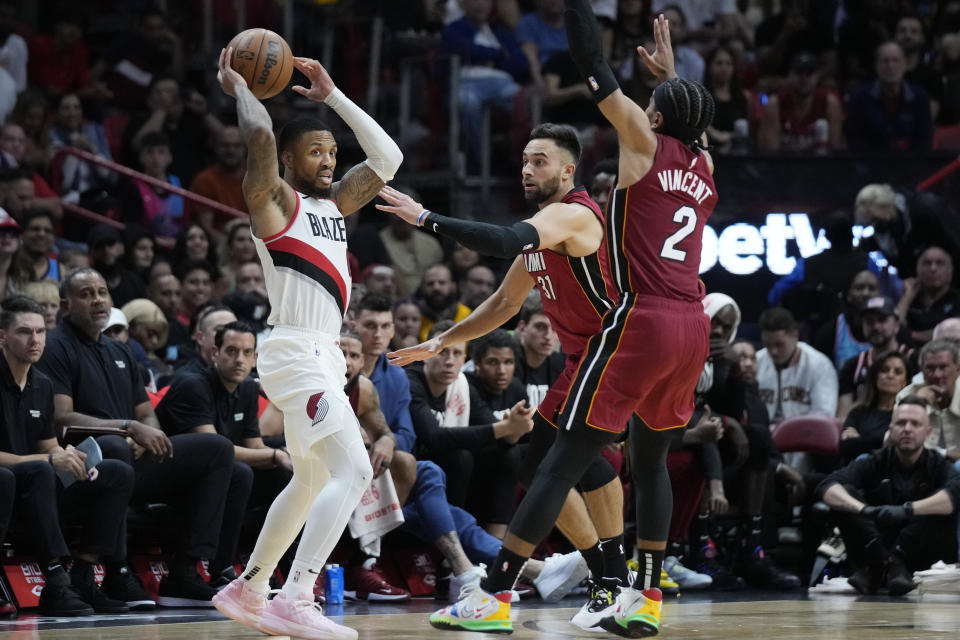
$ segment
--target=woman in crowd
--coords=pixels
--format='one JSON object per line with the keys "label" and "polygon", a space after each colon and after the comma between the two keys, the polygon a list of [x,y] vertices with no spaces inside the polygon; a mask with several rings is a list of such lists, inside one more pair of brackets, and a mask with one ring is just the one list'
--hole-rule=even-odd
{"label": "woman in crowd", "polygon": [[246,219],[237,218],[230,221],[224,227],[225,237],[220,250],[221,261],[220,268],[222,274],[227,282],[227,290],[233,290],[236,284],[237,272],[241,266],[248,262],[259,260],[250,230],[250,222]]}
{"label": "woman in crowd", "polygon": [[27,283],[21,288],[21,293],[25,296],[33,300],[42,306],[44,310],[44,316],[45,326],[48,331],[54,329],[57,324],[58,314],[60,307],[60,300],[58,283],[52,279],[46,278],[42,280]]}
{"label": "woman in crowd", "polygon": [[[82,103],[77,95],[70,93],[62,96],[57,104],[54,124],[50,130],[50,148],[52,153],[62,147],[75,147],[108,160],[112,159],[107,139],[102,125],[84,119]],[[96,205],[104,199],[103,189],[113,178],[112,172],[108,169],[90,163],[73,156],[68,156],[62,161],[59,191],[64,200],[81,203],[89,208],[103,208]]]}
{"label": "woman in crowd", "polygon": [[846,463],[861,455],[881,447],[890,422],[897,394],[908,384],[911,376],[910,366],[907,358],[904,354],[895,351],[886,354],[875,361],[868,371],[865,383],[865,394],[861,402],[852,408],[845,421],[839,445],[839,450]]}
{"label": "woman in crowd", "polygon": [[127,269],[137,274],[146,285],[149,281],[149,272],[156,255],[156,246],[154,238],[146,229],[137,225],[129,225],[125,234],[125,248],[124,259]]}
{"label": "woman in crowd", "polygon": [[712,124],[707,129],[710,144],[715,146],[719,153],[726,153],[734,149],[744,151],[748,149],[755,122],[754,98],[750,92],[741,88],[734,52],[728,46],[722,45],[714,49],[707,58],[704,85],[713,97],[716,109]]}
{"label": "woman in crowd", "polygon": [[172,255],[172,264],[181,264],[188,260],[203,260],[215,267],[218,263],[216,247],[212,235],[201,225],[197,223],[191,223],[177,235]]}

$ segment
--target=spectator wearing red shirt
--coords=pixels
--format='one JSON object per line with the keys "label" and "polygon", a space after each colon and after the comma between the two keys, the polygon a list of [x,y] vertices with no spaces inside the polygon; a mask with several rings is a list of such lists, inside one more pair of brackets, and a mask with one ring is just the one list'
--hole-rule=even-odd
{"label": "spectator wearing red shirt", "polygon": [[93,83],[88,68],[88,51],[83,39],[80,15],[67,11],[57,15],[52,35],[35,35],[29,43],[28,71],[30,84],[43,90],[48,96],[55,98],[65,93],[76,92],[84,98],[99,99],[110,99],[110,93],[102,83]]}
{"label": "spectator wearing red shirt", "polygon": [[[0,130],[0,168],[6,169],[19,167],[29,170],[25,165],[25,161],[28,148],[28,140],[24,129],[19,125],[13,122],[7,122]],[[56,194],[49,185],[39,173],[33,172],[32,177],[34,185],[34,196],[31,207],[49,211],[58,221],[62,216],[62,205]]]}
{"label": "spectator wearing red shirt", "polygon": [[[223,127],[217,138],[215,149],[216,163],[197,174],[189,190],[225,205],[246,213],[247,208],[242,189],[242,184],[245,173],[245,148],[243,139],[238,128],[233,126]],[[202,208],[193,212],[192,219],[215,233],[222,230],[230,218],[221,213]]]}

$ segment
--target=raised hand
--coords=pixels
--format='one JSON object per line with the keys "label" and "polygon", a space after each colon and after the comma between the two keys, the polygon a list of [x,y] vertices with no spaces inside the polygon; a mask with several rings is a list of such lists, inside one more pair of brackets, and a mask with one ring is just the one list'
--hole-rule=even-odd
{"label": "raised hand", "polygon": [[336,87],[326,70],[317,60],[300,57],[293,57],[295,67],[309,79],[312,86],[308,89],[300,85],[296,85],[292,87],[293,91],[310,99],[317,102],[322,102]]}
{"label": "raised hand", "polygon": [[423,343],[419,344],[396,351],[387,353],[389,364],[394,364],[398,366],[403,367],[411,363],[425,360],[438,354],[442,349],[439,340],[435,337]]}
{"label": "raised hand", "polygon": [[221,51],[218,64],[219,68],[217,78],[223,90],[226,94],[236,98],[237,94],[237,88],[241,86],[247,87],[246,82],[240,74],[229,65],[233,54],[233,46],[222,50]]}
{"label": "raised hand", "polygon": [[637,46],[637,51],[643,61],[652,74],[661,82],[677,76],[675,69],[674,54],[672,48],[668,20],[661,14],[655,20],[653,25],[655,49],[651,54],[642,46]]}
{"label": "raised hand", "polygon": [[419,216],[424,210],[422,204],[416,201],[411,197],[389,186],[385,186],[379,191],[379,196],[389,204],[376,204],[375,207],[379,210],[392,213],[412,225],[417,226]]}

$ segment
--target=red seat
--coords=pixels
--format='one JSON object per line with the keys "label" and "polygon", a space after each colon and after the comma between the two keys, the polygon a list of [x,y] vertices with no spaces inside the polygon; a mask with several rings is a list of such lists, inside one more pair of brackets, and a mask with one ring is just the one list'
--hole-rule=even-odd
{"label": "red seat", "polygon": [[834,456],[838,454],[838,446],[842,425],[835,417],[821,414],[811,414],[785,419],[775,427],[772,436],[773,441],[780,452],[806,452],[823,455]]}
{"label": "red seat", "polygon": [[932,146],[934,150],[939,150],[960,151],[960,125],[952,125],[937,128],[934,133]]}

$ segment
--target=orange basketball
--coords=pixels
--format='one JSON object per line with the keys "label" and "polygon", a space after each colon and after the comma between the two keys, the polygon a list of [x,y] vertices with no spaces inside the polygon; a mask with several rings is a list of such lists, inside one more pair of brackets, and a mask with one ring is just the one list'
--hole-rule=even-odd
{"label": "orange basketball", "polygon": [[228,47],[233,47],[233,54],[230,63],[231,67],[242,75],[253,94],[259,99],[267,99],[281,92],[289,83],[294,67],[291,49],[284,39],[275,32],[261,28],[252,28],[238,34],[229,42]]}

